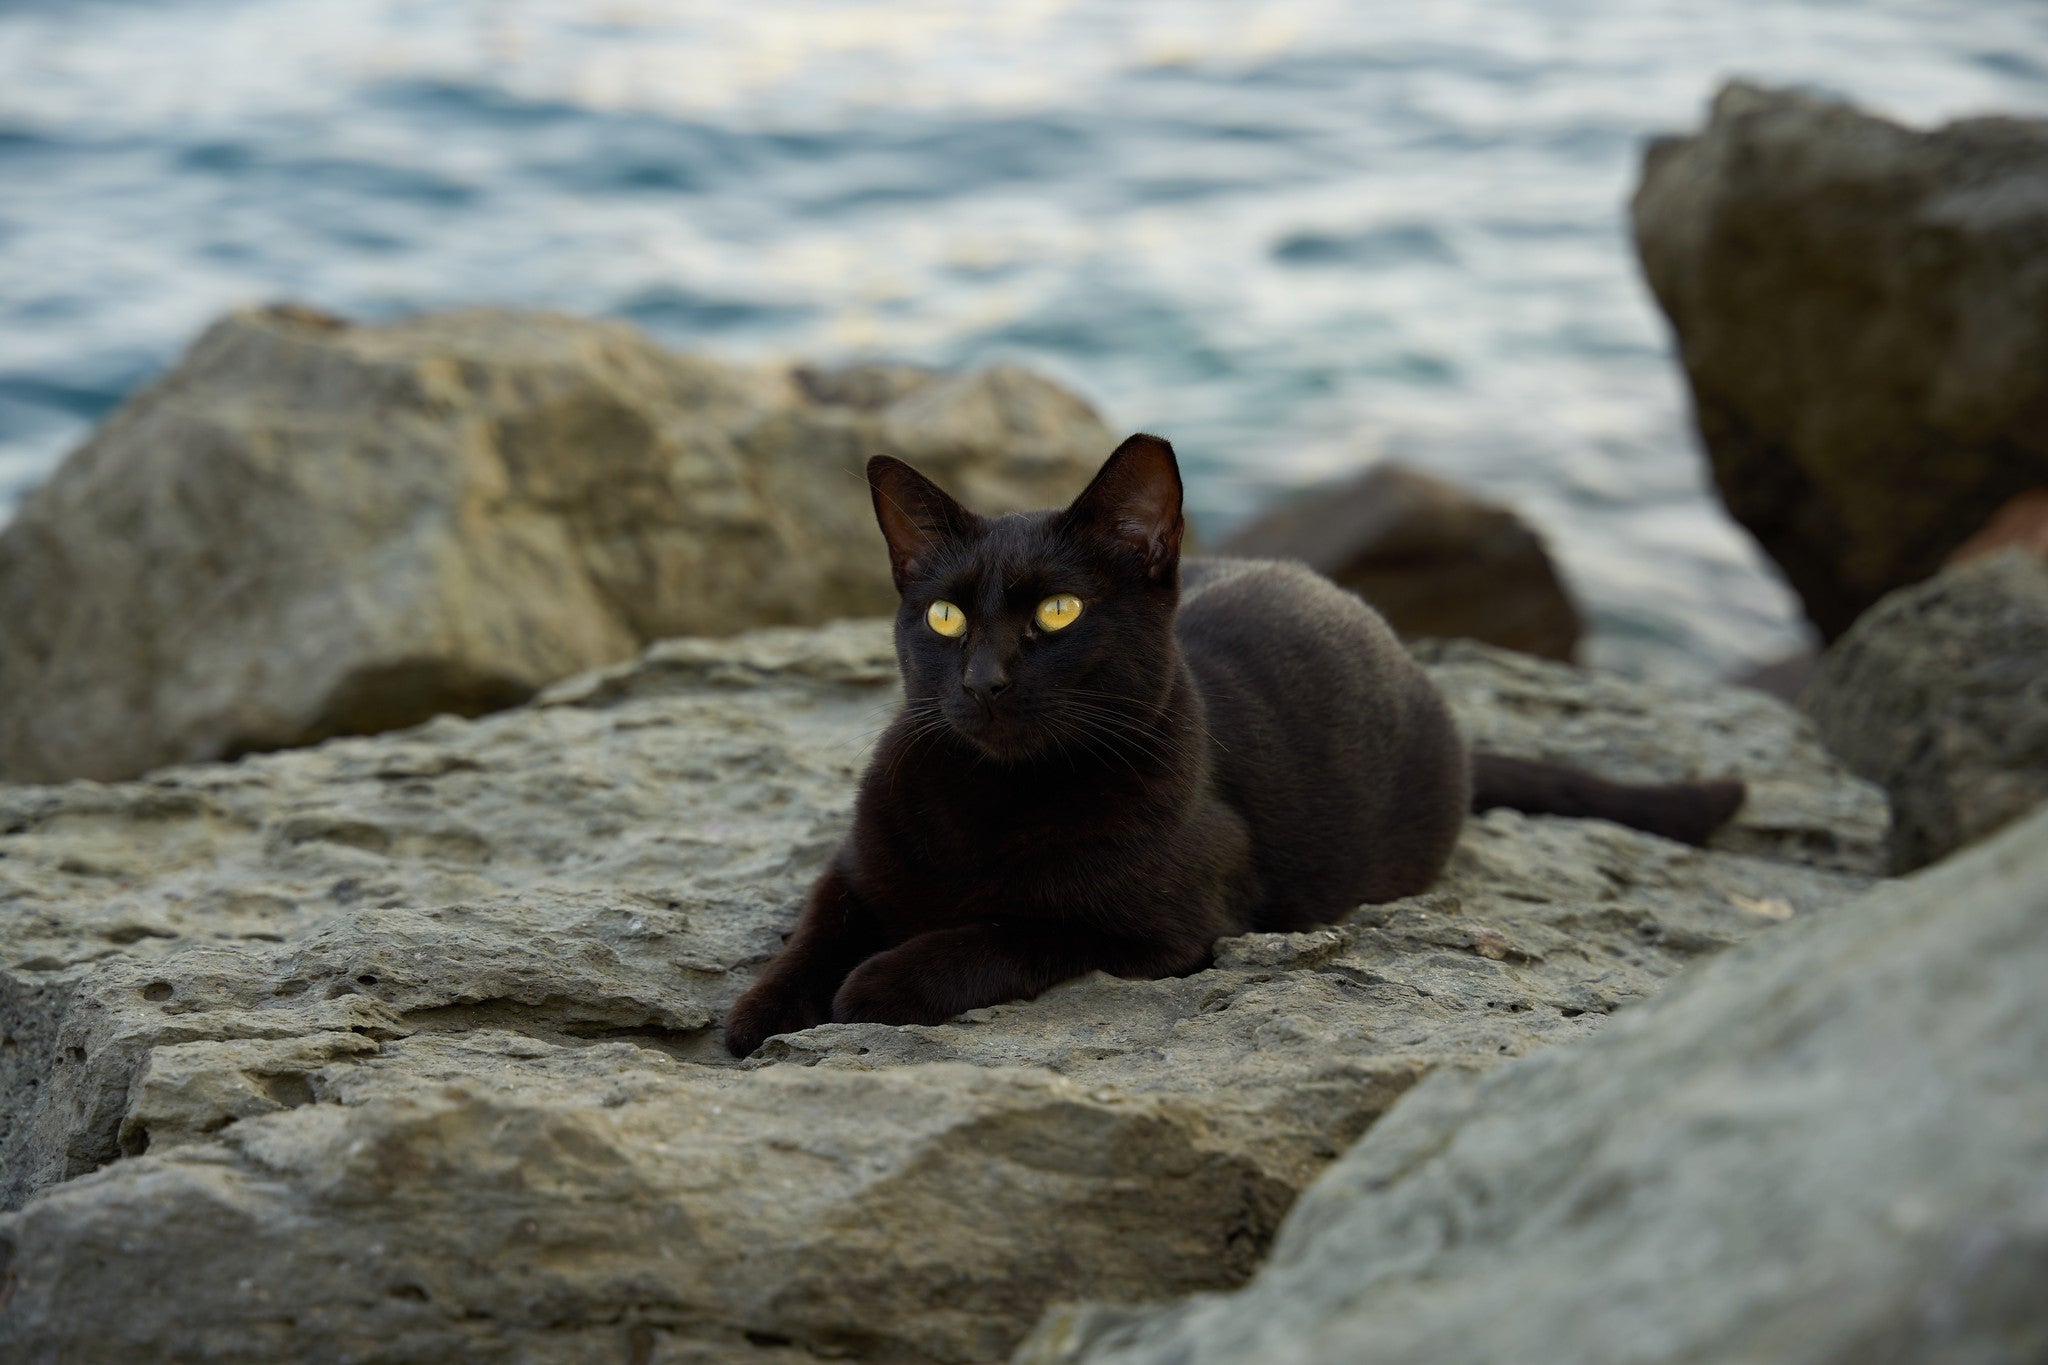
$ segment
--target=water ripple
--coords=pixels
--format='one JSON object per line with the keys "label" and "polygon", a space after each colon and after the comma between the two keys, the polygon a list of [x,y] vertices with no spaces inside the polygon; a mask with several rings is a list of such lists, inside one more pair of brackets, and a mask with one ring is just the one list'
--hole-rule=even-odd
{"label": "water ripple", "polygon": [[1707,495],[1664,330],[1637,281],[1621,215],[1644,137],[1696,122],[1705,96],[1729,73],[1816,85],[1919,120],[1993,108],[2048,112],[2048,11],[2016,0],[1728,0],[1447,0],[1403,7],[1129,0],[1115,5],[814,0],[713,8],[672,0],[428,0],[347,6],[315,0],[45,0],[0,8],[0,512],[225,307],[284,296],[367,319],[458,303],[504,302],[626,317],[671,343],[735,356],[890,357],[948,366],[1018,359],[1062,376],[1124,425],[1166,431],[1187,456],[1193,512],[1213,536],[1286,491],[1393,453],[1514,499],[1548,532],[1596,617],[1595,657],[1645,672],[1699,671],[1767,654],[1796,636],[1791,602]]}

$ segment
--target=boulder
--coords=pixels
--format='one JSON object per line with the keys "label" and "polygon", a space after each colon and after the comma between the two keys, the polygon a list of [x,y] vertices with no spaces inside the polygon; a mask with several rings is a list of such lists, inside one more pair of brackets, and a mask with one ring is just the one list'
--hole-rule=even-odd
{"label": "boulder", "polygon": [[1889,844],[1894,869],[1909,872],[1990,834],[2048,799],[2048,566],[2013,549],[1889,595],[1826,652],[1801,703],[1828,744],[1854,771],[1888,790],[1894,812]]}
{"label": "boulder", "polygon": [[867,366],[844,372],[733,365],[667,352],[627,325],[531,313],[474,310],[362,327],[293,307],[235,313],[206,331],[172,373],[121,408],[24,503],[0,542],[0,781],[127,778],[169,763],[220,758],[502,708],[571,673],[626,659],[651,640],[886,612],[895,602],[861,476],[868,456],[889,451],[917,463],[980,508],[1009,511],[1070,498],[1114,443],[1082,400],[1014,366],[949,378],[910,368]]}
{"label": "boulder", "polygon": [[899,695],[886,622],[662,642],[633,662],[557,684],[526,709],[222,764],[171,768],[135,784],[0,788],[0,1164],[12,1213],[0,1215],[0,1357],[275,1361],[318,1341],[332,1360],[998,1361],[1053,1302],[1095,1294],[1133,1301],[1232,1288],[1252,1274],[1296,1194],[1419,1080],[1438,1069],[1476,1070],[1599,1030],[1609,1013],[1726,945],[1839,906],[1871,883],[1852,851],[1879,838],[1883,797],[1836,766],[1796,716],[1755,693],[1635,685],[1464,644],[1428,664],[1463,717],[1506,743],[1567,734],[1614,774],[1741,771],[1759,796],[1716,848],[1697,850],[1603,823],[1493,813],[1473,821],[1437,888],[1312,932],[1225,940],[1210,970],[1164,982],[1088,977],[933,1027],[826,1026],[779,1038],[742,1064],[719,1047],[716,1021],[794,921],[804,890],[845,830],[863,749]]}
{"label": "boulder", "polygon": [[1571,660],[1584,627],[1540,538],[1515,512],[1418,470],[1388,462],[1341,486],[1306,492],[1264,513],[1221,545],[1219,554],[1299,560],[1373,604],[1403,637],[1467,638],[1560,661]]}
{"label": "boulder", "polygon": [[1151,1309],[1105,1306],[1054,1309],[1015,1358],[1019,1365],[1262,1365],[1572,1362],[2022,1362],[2048,1359],[2048,1049],[2048,812],[1979,850],[1729,953],[1587,1039],[1481,1073],[1445,1067],[1423,1082],[1303,1196],[1282,1228],[1269,1263],[1245,1291]]}
{"label": "boulder", "polygon": [[1633,205],[1636,240],[1647,280],[1671,322],[1693,395],[1695,414],[1723,501],[1785,572],[1823,636],[1832,640],[1884,593],[1929,576],[2011,496],[2048,483],[2048,122],[1980,117],[1921,133],[1822,99],[1735,83],[1720,92],[1704,131],[1651,145]]}

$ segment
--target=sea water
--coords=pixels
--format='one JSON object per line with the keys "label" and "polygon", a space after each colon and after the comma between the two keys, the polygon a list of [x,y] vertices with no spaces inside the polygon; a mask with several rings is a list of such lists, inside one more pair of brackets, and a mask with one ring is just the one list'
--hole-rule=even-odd
{"label": "sea water", "polygon": [[1710,493],[1665,326],[1639,280],[1625,218],[1645,138],[1698,125],[1716,84],[1732,76],[1811,87],[1911,121],[1990,111],[2048,113],[2048,7],[2037,0],[1413,0],[1409,3],[983,0],[971,4],[648,0],[50,0],[0,4],[0,517],[114,406],[167,365],[205,322],[237,303],[291,298],[364,320],[481,301],[628,318],[673,345],[727,357],[890,358],[953,367],[1014,358],[1056,376],[1097,402],[1114,428],[1166,433],[1185,457],[1193,516],[1211,542],[1273,499],[1388,458],[1419,464],[1515,504],[1543,530],[1593,619],[1592,660],[1649,675],[1724,672],[1797,643],[1797,606]]}

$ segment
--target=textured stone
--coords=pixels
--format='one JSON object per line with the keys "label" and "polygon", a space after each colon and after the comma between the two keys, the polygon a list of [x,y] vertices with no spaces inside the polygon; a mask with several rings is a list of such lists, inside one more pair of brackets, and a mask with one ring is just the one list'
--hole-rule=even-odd
{"label": "textured stone", "polygon": [[[744,1065],[723,1055],[714,1023],[792,923],[805,887],[844,830],[863,749],[897,697],[886,625],[868,622],[659,644],[639,661],[561,683],[530,708],[109,785],[0,789],[0,1020],[8,1038],[0,1158],[16,1212],[0,1217],[14,1297],[0,1320],[0,1355],[272,1361],[315,1339],[334,1360],[987,1361],[1003,1357],[1051,1301],[1097,1294],[1136,1300],[1233,1287],[1252,1273],[1292,1198],[1421,1078],[1444,1066],[1473,1070],[1584,1035],[1688,965],[1760,930],[1818,915],[1867,886],[1823,832],[1788,826],[1882,809],[1881,796],[1831,765],[1792,715],[1746,693],[1652,689],[1466,645],[1429,664],[1467,716],[1499,708],[1504,729],[1574,717],[1593,764],[1755,775],[1763,821],[1701,851],[1605,824],[1494,813],[1473,822],[1437,889],[1309,933],[1226,940],[1209,971],[1162,982],[1092,976],[933,1027],[827,1026],[777,1039]],[[1591,741],[1612,712],[1611,748]]]}
{"label": "textured stone", "polygon": [[1297,559],[1373,604],[1403,637],[1466,638],[1562,661],[1571,660],[1582,632],[1582,621],[1539,536],[1512,511],[1418,470],[1392,463],[1380,465],[1347,485],[1308,492],[1269,511],[1231,537],[1218,551],[1231,556]]}
{"label": "textured stone", "polygon": [[1886,869],[1887,804],[1866,782],[1851,780],[1840,762],[1823,747],[1812,725],[1775,699],[1747,688],[1705,683],[1674,683],[1648,690],[1609,674],[1579,670],[1457,642],[1425,641],[1414,647],[1474,747],[1514,756],[1577,764],[1619,780],[1657,782],[1735,774],[1749,783],[1748,798],[1736,818],[1714,841],[1715,847],[1876,875]]}
{"label": "textured stone", "polygon": [[1889,844],[1893,869],[1909,872],[1989,834],[2048,800],[2048,566],[2013,549],[1889,595],[1828,650],[1801,702],[1827,743],[1855,772],[1887,788],[1894,812]]}
{"label": "textured stone", "polygon": [[[298,1107],[233,1124],[167,1160],[146,1158],[60,1188],[28,1210],[10,1234],[28,1299],[13,1308],[30,1348],[84,1339],[105,1355],[294,1359],[314,1339],[336,1359],[594,1358],[607,1342],[626,1360],[633,1331],[744,1350],[748,1334],[877,1359],[999,1359],[1053,1294],[1080,1281],[1141,1293],[1219,1287],[1247,1275],[1293,1189],[1214,1140],[1189,1099],[1094,1094],[1043,1071],[940,1065],[867,1073],[776,1067],[752,1075],[686,1065],[629,1043],[563,1049],[511,1032],[418,1035],[350,1065],[312,1070]],[[123,1310],[91,1337],[38,1311],[122,1292]],[[220,1285],[222,1301],[195,1313],[193,1284]],[[90,1285],[37,1274],[61,1264]]]}
{"label": "textured stone", "polygon": [[1314,1365],[1329,1361],[1643,1363],[1721,1360],[1828,1362],[2027,1362],[2048,1354],[2048,1069],[2048,814],[1980,850],[1727,955],[1584,1041],[1480,1074],[1445,1068],[1423,1083],[1302,1197],[1283,1228],[1267,1266],[1244,1292],[1157,1309],[1070,1307],[1053,1310],[1016,1357],[1018,1365]]}
{"label": "textured stone", "polygon": [[127,778],[159,766],[405,727],[442,712],[475,715],[521,701],[557,678],[627,658],[651,640],[886,612],[895,601],[860,473],[867,456],[888,451],[915,462],[984,511],[1042,506],[1074,495],[1115,442],[1094,413],[1073,395],[1012,366],[952,378],[900,367],[833,372],[728,365],[665,351],[628,326],[539,314],[477,310],[360,327],[295,308],[236,313],[206,331],[172,373],[123,406],[25,502],[0,541],[0,782]]}
{"label": "textured stone", "polygon": [[1728,508],[1778,563],[1829,640],[1883,594],[1931,574],[2011,496],[2048,483],[2048,122],[1978,118],[1916,132],[1835,103],[1738,84],[1723,90],[1702,133],[1652,145],[1634,201],[1635,237],[1649,284],[1673,325],[1716,481]]}

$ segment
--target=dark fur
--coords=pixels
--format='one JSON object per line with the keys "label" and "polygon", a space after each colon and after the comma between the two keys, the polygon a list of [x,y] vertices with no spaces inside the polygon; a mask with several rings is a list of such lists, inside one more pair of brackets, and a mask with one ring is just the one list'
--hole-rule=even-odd
{"label": "dark fur", "polygon": [[[1740,782],[1628,787],[1549,765],[1481,756],[1474,768],[1440,696],[1375,611],[1299,565],[1257,561],[1180,561],[1181,485],[1170,445],[1143,434],[1125,442],[1070,508],[986,519],[971,514],[905,464],[879,456],[868,469],[901,600],[895,635],[907,696],[862,781],[852,833],[812,890],[796,930],[728,1016],[727,1047],[744,1056],[769,1036],[832,1020],[933,1024],[975,1007],[1034,996],[1055,982],[1095,969],[1141,978],[1187,973],[1206,965],[1216,939],[1253,930],[1298,930],[1425,889],[1447,861],[1468,806],[1500,805],[1607,817],[1700,842],[1741,803]],[[1057,591],[1081,597],[1083,616],[1055,634],[1033,624],[1034,606]],[[941,597],[968,613],[967,635],[946,639],[926,626],[925,610]]]}

